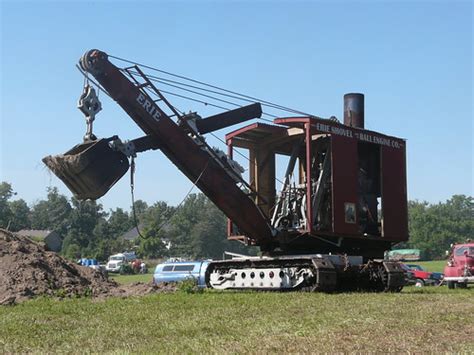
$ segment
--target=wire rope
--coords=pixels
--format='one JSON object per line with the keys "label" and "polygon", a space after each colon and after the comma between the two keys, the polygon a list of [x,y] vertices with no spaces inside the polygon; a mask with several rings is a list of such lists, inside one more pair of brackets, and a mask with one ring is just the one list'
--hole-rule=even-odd
{"label": "wire rope", "polygon": [[[147,77],[152,81],[160,83],[166,85],[173,86],[182,90],[187,90],[181,87],[182,86],[189,87],[195,89],[227,97],[232,98],[243,101],[253,103],[256,99],[250,99],[233,95],[227,94],[226,93],[208,89],[193,85],[188,84],[178,81],[164,78],[155,76],[148,73]],[[265,100],[261,100],[260,102],[262,106],[276,109],[293,113],[302,114],[310,116],[315,116],[313,115],[307,114],[297,110],[293,109],[286,108],[283,106],[275,104],[265,103]],[[138,73],[130,70],[133,74],[138,74]]]}
{"label": "wire rope", "polygon": [[315,116],[304,112],[297,110],[277,104],[271,102],[266,100],[261,99],[251,96],[243,94],[233,91],[225,89],[221,87],[210,84],[197,80],[181,75],[172,73],[164,70],[160,69],[147,65],[122,58],[117,56],[109,55],[109,57],[114,59],[145,68],[168,75],[182,79],[201,85],[213,88],[221,91],[240,96],[244,98],[260,102],[263,104],[271,105],[282,110],[305,115],[306,116]]}
{"label": "wire rope", "polygon": [[[228,111],[232,109],[225,107],[210,103],[211,102],[204,101],[188,96],[180,94],[159,88],[158,89],[159,91],[173,96],[178,97],[185,99],[203,104],[207,106],[210,106]],[[211,99],[217,101],[232,105],[239,107],[243,107],[242,105],[232,102],[218,98],[191,90],[180,87],[172,84],[162,83],[158,81],[150,79],[152,81],[158,82],[161,84],[168,85],[179,89],[185,91],[206,97]],[[269,116],[267,117],[277,118],[278,116],[265,112],[262,112],[262,115]],[[260,117],[259,119],[272,123],[274,121]],[[156,92],[150,91],[155,96],[157,96]],[[150,77],[147,75],[148,79]],[[249,101],[252,102],[254,101]]]}
{"label": "wire rope", "polygon": [[[156,233],[160,232],[163,227],[170,223],[172,219],[178,212],[183,203],[184,203],[194,189],[197,184],[208,167],[211,158],[209,158],[206,163],[203,169],[186,194],[179,204],[178,204],[173,212],[170,217],[158,226]],[[131,162],[131,170],[130,181],[132,204],[132,210],[135,228],[140,238],[148,240],[149,236],[146,237],[142,235],[139,229],[137,216],[136,215],[135,205],[134,190],[134,183],[135,163],[132,155]]]}

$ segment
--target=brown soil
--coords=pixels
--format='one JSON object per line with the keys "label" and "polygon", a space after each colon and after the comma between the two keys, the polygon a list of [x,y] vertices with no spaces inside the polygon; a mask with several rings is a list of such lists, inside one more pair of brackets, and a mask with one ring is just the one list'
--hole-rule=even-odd
{"label": "brown soil", "polygon": [[99,294],[96,298],[101,298],[113,296],[121,297],[138,296],[150,294],[155,293],[163,293],[174,292],[178,289],[175,283],[161,283],[156,285],[151,282],[147,283],[139,282],[129,284],[125,285],[119,285],[116,287],[110,288],[108,292],[104,294]]}
{"label": "brown soil", "polygon": [[102,273],[91,268],[77,265],[63,258],[54,252],[46,251],[44,247],[28,238],[15,235],[10,232],[0,229],[0,305],[17,303],[37,296],[44,295],[56,297],[72,297],[89,296],[101,298],[111,296],[120,296],[124,297],[142,295],[157,292],[173,292],[176,288],[172,285],[154,285],[150,283],[135,283],[128,285],[119,285],[114,281],[110,280]]}

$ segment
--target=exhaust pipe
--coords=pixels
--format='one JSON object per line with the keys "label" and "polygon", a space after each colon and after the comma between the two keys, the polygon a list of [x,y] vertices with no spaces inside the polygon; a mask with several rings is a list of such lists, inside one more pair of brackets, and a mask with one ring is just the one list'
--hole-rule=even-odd
{"label": "exhaust pipe", "polygon": [[364,128],[364,95],[360,93],[349,93],[344,95],[344,124],[348,126],[359,128]]}

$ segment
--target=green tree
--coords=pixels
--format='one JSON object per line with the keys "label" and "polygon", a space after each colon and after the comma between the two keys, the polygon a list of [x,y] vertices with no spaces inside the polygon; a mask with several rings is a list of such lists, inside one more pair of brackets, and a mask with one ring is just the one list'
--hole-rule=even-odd
{"label": "green tree", "polygon": [[108,256],[126,250],[130,249],[134,246],[130,242],[122,238],[123,234],[130,230],[132,227],[132,221],[128,213],[119,208],[115,210],[111,210],[110,215],[108,219],[100,218],[97,223],[93,231],[94,239],[93,256],[100,260],[106,260]]}
{"label": "green tree", "polygon": [[177,211],[175,211],[169,222],[169,228],[168,239],[171,244],[170,253],[173,256],[188,257],[195,257],[199,252],[195,248],[197,249],[199,243],[193,242],[193,238],[196,238],[196,233],[192,234],[192,229],[199,222],[203,212],[206,198],[203,194],[190,194]]}
{"label": "green tree", "polygon": [[22,229],[27,229],[31,228],[30,215],[30,210],[27,204],[23,199],[13,201],[9,202],[9,208],[11,213],[11,217],[10,230],[14,231],[18,231]]}
{"label": "green tree", "polygon": [[111,210],[110,215],[108,222],[110,230],[109,233],[114,239],[121,237],[125,233],[131,229],[133,225],[132,219],[127,212],[123,211],[124,210],[120,208],[114,209],[116,210]]}
{"label": "green tree", "polygon": [[0,228],[8,229],[11,221],[12,215],[10,208],[9,203],[10,198],[15,194],[10,183],[5,182],[0,183]]}
{"label": "green tree", "polygon": [[[149,208],[147,203],[145,201],[141,200],[136,200],[133,207],[132,205],[130,209],[132,211],[134,207],[135,211],[138,221],[141,222],[142,218],[146,215]],[[132,215],[132,213],[131,211],[130,215]]]}
{"label": "green tree", "polygon": [[226,233],[226,219],[222,212],[209,200],[206,198],[201,201],[202,205],[198,218],[198,220],[192,227],[190,231],[191,244],[191,248],[194,258],[218,258],[222,257],[223,252],[227,250],[230,246],[228,243]]}
{"label": "green tree", "polygon": [[34,205],[31,211],[31,227],[35,229],[55,230],[63,239],[67,233],[70,223],[69,219],[72,209],[67,197],[59,193],[57,187],[47,188],[47,199],[40,201]]}
{"label": "green tree", "polygon": [[168,206],[166,202],[160,201],[152,205],[142,212],[139,218],[140,222],[140,226],[143,230],[140,232],[145,238],[138,241],[139,245],[138,253],[143,257],[152,258],[164,257],[168,255],[168,251],[165,246],[165,243],[171,238],[170,234],[172,230],[172,217],[176,208]]}
{"label": "green tree", "polygon": [[410,239],[408,243],[410,247],[421,249],[427,259],[443,258],[445,250],[449,249],[450,243],[455,243],[462,242],[474,236],[474,223],[473,198],[465,195],[455,195],[444,203],[430,204],[426,202],[410,201],[408,206],[409,208],[409,225]]}
{"label": "green tree", "polygon": [[177,211],[170,221],[171,226],[168,240],[171,242],[170,255],[175,256],[182,256],[194,258],[218,258],[222,257],[224,251],[230,251],[244,254],[253,255],[257,252],[255,248],[249,248],[236,241],[231,241],[227,240],[226,226],[227,220],[224,214],[203,194],[191,194]]}
{"label": "green tree", "polygon": [[71,200],[72,204],[72,209],[70,213],[69,220],[70,225],[66,236],[63,243],[63,253],[67,255],[70,254],[69,250],[73,244],[78,246],[83,257],[95,257],[97,253],[98,237],[96,227],[105,220],[106,214],[103,210],[102,205],[94,201],[81,201],[73,197]]}
{"label": "green tree", "polygon": [[17,194],[13,190],[12,185],[6,182],[2,182],[0,185],[0,228],[5,228],[14,231],[18,231],[22,229],[30,228],[30,210],[26,202],[22,199],[11,201],[11,198]]}
{"label": "green tree", "polygon": [[140,240],[138,252],[140,256],[147,258],[158,258],[168,256],[168,251],[161,236],[163,232],[163,229],[160,230],[152,228],[143,230],[144,238]]}
{"label": "green tree", "polygon": [[66,238],[64,242],[63,241],[62,253],[65,257],[70,259],[75,260],[79,259],[82,255],[80,246],[79,245],[69,241],[66,236]]}

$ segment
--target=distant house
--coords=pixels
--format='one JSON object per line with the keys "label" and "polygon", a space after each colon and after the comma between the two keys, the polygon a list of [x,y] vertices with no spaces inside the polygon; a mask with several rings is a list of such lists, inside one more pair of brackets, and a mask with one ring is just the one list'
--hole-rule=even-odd
{"label": "distant house", "polygon": [[21,230],[15,234],[17,234],[21,236],[28,237],[33,240],[45,244],[46,248],[51,251],[57,252],[61,251],[62,243],[61,237],[55,231],[43,230]]}
{"label": "distant house", "polygon": [[[132,242],[139,238],[139,235],[136,227],[134,227],[120,237],[126,241],[130,241]],[[171,246],[171,242],[167,240],[163,239],[162,241],[166,248],[169,250]],[[144,231],[145,225],[144,224],[140,224],[138,227],[143,236],[143,229]],[[169,227],[165,226],[161,229],[164,231],[169,231]]]}
{"label": "distant house", "polygon": [[[139,236],[138,232],[136,227],[134,227],[120,237],[127,241],[135,241]],[[143,231],[144,225],[140,224],[138,227],[141,233]]]}

